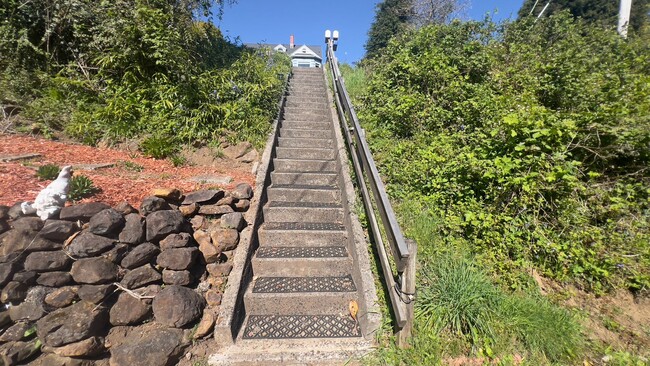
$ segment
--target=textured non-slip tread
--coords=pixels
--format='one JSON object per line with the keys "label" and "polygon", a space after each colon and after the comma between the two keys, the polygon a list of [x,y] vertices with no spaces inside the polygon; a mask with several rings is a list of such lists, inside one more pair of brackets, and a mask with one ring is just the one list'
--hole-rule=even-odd
{"label": "textured non-slip tread", "polygon": [[[278,185],[273,185],[268,188],[285,189],[298,189],[319,190],[337,190],[339,189],[335,186],[329,185],[313,185],[293,184],[282,184]],[[321,161],[325,161],[327,160],[323,160]],[[317,160],[320,161],[322,160]]]}
{"label": "textured non-slip tread", "polygon": [[325,292],[352,292],[356,291],[356,287],[351,275],[344,276],[308,277],[258,277],[251,292],[256,293],[302,293]]}
{"label": "textured non-slip tread", "polygon": [[347,251],[345,247],[341,246],[329,246],[327,247],[261,247],[257,250],[256,255],[259,258],[318,258],[336,258],[347,257]]}
{"label": "textured non-slip tread", "polygon": [[243,339],[280,339],[303,338],[342,338],[361,337],[361,334],[358,323],[350,316],[346,314],[337,314],[335,315],[249,315],[247,323],[243,335]]}
{"label": "textured non-slip tread", "polygon": [[266,222],[264,225],[264,230],[294,230],[317,231],[346,231],[345,225],[338,223],[322,223],[300,222]]}
{"label": "textured non-slip tread", "polygon": [[269,207],[276,208],[274,207],[285,208],[342,208],[342,205],[337,203],[315,202],[289,202],[273,201],[269,203]]}

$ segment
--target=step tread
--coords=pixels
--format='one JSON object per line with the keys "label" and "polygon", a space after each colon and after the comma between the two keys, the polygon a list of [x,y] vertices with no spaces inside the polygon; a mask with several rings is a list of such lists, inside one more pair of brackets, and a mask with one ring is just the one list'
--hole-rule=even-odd
{"label": "step tread", "polygon": [[302,338],[344,338],[361,337],[360,329],[357,321],[347,314],[334,314],[330,315],[249,315],[247,321],[242,338],[247,339],[279,339]]}
{"label": "step tread", "polygon": [[342,205],[338,203],[304,202],[289,202],[277,201],[273,201],[269,203],[269,207],[274,208],[333,208],[342,209]]}
{"label": "step tread", "polygon": [[286,259],[293,258],[343,258],[348,256],[347,249],[343,246],[330,246],[326,247],[259,247],[256,253],[257,258],[266,258],[270,259],[277,258],[282,258]]}
{"label": "step tread", "polygon": [[[302,189],[311,190],[338,190],[337,186],[329,185],[315,185],[293,184],[281,184],[279,185],[273,185],[269,187],[270,189],[274,188],[279,189],[299,189],[304,190]],[[322,161],[320,160],[306,160],[309,161]],[[325,162],[329,160],[321,160]],[[288,160],[295,160],[293,159],[285,159]]]}
{"label": "step tread", "polygon": [[307,277],[257,277],[253,286],[252,293],[306,293],[345,292],[355,292],[357,289],[350,274],[345,276],[329,276]]}
{"label": "step tread", "polygon": [[263,224],[263,229],[268,231],[269,230],[304,231],[346,231],[346,227],[340,223],[327,223],[293,222],[267,222]]}

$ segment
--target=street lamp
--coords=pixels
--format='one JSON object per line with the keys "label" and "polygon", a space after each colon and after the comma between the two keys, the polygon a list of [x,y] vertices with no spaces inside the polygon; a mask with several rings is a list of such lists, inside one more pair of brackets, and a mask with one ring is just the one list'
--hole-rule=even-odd
{"label": "street lamp", "polygon": [[333,51],[337,51],[337,44],[339,37],[339,32],[336,30],[333,31],[327,30],[325,32],[325,42],[329,45],[331,44]]}

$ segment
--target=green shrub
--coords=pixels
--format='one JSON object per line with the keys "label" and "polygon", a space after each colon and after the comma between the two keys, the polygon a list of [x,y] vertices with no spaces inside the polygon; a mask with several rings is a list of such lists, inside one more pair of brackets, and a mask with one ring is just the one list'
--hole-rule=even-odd
{"label": "green shrub", "polygon": [[502,283],[516,290],[526,285],[516,272],[535,266],[543,275],[562,281],[571,281],[597,294],[618,286],[641,292],[650,286],[650,170],[646,169],[650,162],[650,41],[633,37],[624,42],[616,32],[585,24],[562,13],[534,22],[528,20],[500,25],[489,22],[461,22],[421,28],[391,43],[380,58],[367,66],[367,92],[357,99],[357,109],[391,197],[403,201],[416,201],[435,219],[442,238],[435,243],[441,247],[462,245],[479,259]]}
{"label": "green shrub", "polygon": [[165,136],[152,136],[144,139],[140,145],[140,149],[144,154],[153,158],[160,159],[165,158],[171,156],[177,152],[178,148],[177,142],[170,138]]}
{"label": "green shrub", "polygon": [[38,178],[41,180],[53,180],[57,178],[61,170],[57,165],[51,164],[47,164],[39,167],[36,173]]}
{"label": "green shrub", "polygon": [[91,196],[100,191],[94,184],[91,179],[84,175],[76,175],[71,178],[69,188],[68,199],[74,202]]}
{"label": "green shrub", "polygon": [[124,169],[134,172],[140,172],[144,170],[144,166],[141,165],[131,161],[122,161],[118,164],[123,167],[124,167]]}
{"label": "green shrub", "polygon": [[175,155],[170,156],[170,160],[172,163],[174,167],[179,167],[184,165],[187,163],[187,159],[184,157],[178,154],[173,154]]}

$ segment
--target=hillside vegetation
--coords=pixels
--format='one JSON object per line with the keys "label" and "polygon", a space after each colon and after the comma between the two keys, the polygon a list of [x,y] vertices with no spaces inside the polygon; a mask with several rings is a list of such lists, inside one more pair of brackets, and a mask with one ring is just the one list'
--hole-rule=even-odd
{"label": "hillside vegetation", "polygon": [[355,95],[355,105],[392,198],[396,202],[408,236],[415,238],[420,246],[415,350],[381,355],[397,363],[428,364],[441,361],[439,357],[470,354],[500,359],[505,365],[526,360],[526,364],[577,364],[586,352],[576,317],[542,297],[531,272],[600,296],[616,289],[626,289],[647,298],[650,279],[650,41],[642,33],[624,41],[615,31],[587,24],[564,13],[539,20],[524,19],[514,23],[456,22],[414,30],[392,40],[382,54],[359,69],[344,68]]}
{"label": "hillside vegetation", "polygon": [[65,0],[44,1],[30,0],[6,0],[0,6],[0,99],[3,105],[17,105],[22,109],[21,120],[34,121],[28,127],[48,135],[59,130],[85,143],[95,144],[101,141],[112,143],[138,137],[143,152],[156,157],[172,156],[181,143],[208,143],[223,137],[233,140],[248,140],[261,145],[275,111],[284,80],[278,74],[288,74],[289,61],[280,55],[269,55],[248,50],[229,41],[212,23],[199,20],[198,15],[208,16],[213,6],[224,6],[222,1],[121,0],[107,1]]}

